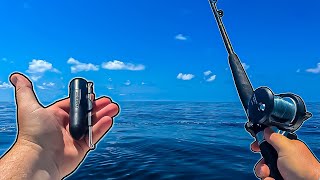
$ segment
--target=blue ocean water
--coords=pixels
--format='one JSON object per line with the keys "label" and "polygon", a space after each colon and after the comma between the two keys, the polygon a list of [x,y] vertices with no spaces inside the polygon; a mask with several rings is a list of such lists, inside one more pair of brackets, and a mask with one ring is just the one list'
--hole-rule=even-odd
{"label": "blue ocean water", "polygon": [[[71,180],[76,179],[256,179],[253,173],[253,168],[256,162],[260,158],[260,154],[255,154],[250,151],[249,146],[253,139],[244,129],[245,116],[240,103],[209,103],[187,102],[121,102],[121,115],[116,118],[114,127],[98,145],[96,150],[90,153],[84,162],[74,174],[67,178]],[[16,133],[15,107],[13,103],[0,103],[0,154],[4,153],[14,141]],[[305,123],[298,133],[299,138],[305,141],[317,156],[320,157],[320,103],[308,103],[307,108],[315,115],[312,119]]]}

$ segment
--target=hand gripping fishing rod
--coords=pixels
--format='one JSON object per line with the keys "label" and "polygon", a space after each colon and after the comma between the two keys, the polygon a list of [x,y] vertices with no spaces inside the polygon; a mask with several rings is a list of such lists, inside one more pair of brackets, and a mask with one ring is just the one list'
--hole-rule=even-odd
{"label": "hand gripping fishing rod", "polygon": [[290,93],[276,95],[267,87],[261,87],[255,90],[253,88],[244,68],[243,67],[240,60],[234,51],[222,21],[223,11],[217,9],[217,0],[209,0],[209,2],[216,20],[229,56],[229,62],[235,85],[244,109],[248,117],[248,121],[245,125],[246,130],[257,140],[263,157],[270,170],[270,176],[277,180],[281,180],[283,179],[277,167],[277,163],[278,155],[276,151],[264,138],[264,134],[263,132],[265,128],[270,127],[276,132],[284,135],[291,139],[297,139],[295,132],[300,128],[303,122],[312,117],[312,113],[307,112],[305,104],[302,98],[297,95]]}
{"label": "hand gripping fishing rod", "polygon": [[92,123],[93,95],[92,97],[93,91],[93,82],[88,82],[84,79],[80,78],[74,78],[70,83],[69,87],[70,105],[70,115],[69,130],[72,137],[76,140],[80,140],[84,138],[88,133],[88,145],[91,150],[95,148],[92,138]]}

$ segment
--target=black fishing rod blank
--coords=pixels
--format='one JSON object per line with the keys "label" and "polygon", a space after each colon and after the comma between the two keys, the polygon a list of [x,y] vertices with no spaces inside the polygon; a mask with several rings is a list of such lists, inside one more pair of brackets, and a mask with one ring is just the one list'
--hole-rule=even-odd
{"label": "black fishing rod blank", "polygon": [[213,12],[218,24],[220,32],[222,36],[224,43],[229,55],[229,63],[237,90],[242,103],[245,110],[247,112],[249,101],[253,94],[253,88],[245,70],[241,63],[240,59],[239,58],[235,53],[233,49],[232,45],[228,36],[221,18],[224,14],[222,10],[217,10],[216,1],[217,0],[213,1],[209,0],[209,2]]}
{"label": "black fishing rod blank", "polygon": [[300,96],[290,93],[276,95],[267,87],[261,87],[255,90],[253,88],[245,70],[242,65],[240,60],[235,53],[222,21],[223,11],[217,9],[217,0],[209,0],[210,5],[216,20],[229,56],[229,63],[235,84],[237,90],[244,109],[248,117],[248,121],[245,125],[246,130],[257,140],[263,157],[270,170],[270,176],[277,180],[281,180],[283,179],[277,167],[277,163],[278,155],[275,149],[268,143],[264,140],[264,128],[271,127],[276,132],[284,135],[291,139],[298,139],[294,132],[299,129],[305,120],[309,119],[312,115],[311,113],[307,112],[305,104],[303,100]]}

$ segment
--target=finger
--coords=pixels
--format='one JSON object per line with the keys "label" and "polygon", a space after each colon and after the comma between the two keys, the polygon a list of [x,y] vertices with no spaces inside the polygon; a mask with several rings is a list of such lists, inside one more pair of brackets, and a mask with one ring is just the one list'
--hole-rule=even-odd
{"label": "finger", "polygon": [[98,143],[103,136],[110,130],[113,124],[113,119],[111,117],[107,116],[106,116],[102,118],[93,126],[93,142],[94,144]]}
{"label": "finger", "polygon": [[267,177],[262,180],[274,180],[276,179],[269,177]]}
{"label": "finger", "polygon": [[15,92],[16,102],[18,106],[29,107],[29,110],[33,111],[41,106],[38,101],[34,92],[32,83],[31,82],[28,78],[23,75],[19,73],[15,73],[10,76],[10,81],[15,88]]}
{"label": "finger", "polygon": [[53,104],[53,106],[55,106],[67,112],[68,114],[70,110],[70,98],[66,98],[61,100],[60,100]]}
{"label": "finger", "polygon": [[[98,110],[99,111],[103,108],[111,103],[111,99],[106,97],[102,97],[98,99],[93,102],[93,112],[91,113],[95,114]],[[62,109],[68,113],[70,112],[70,98],[69,98],[59,101],[56,103],[54,105]],[[95,96],[96,95],[92,96],[95,97]]]}
{"label": "finger", "polygon": [[256,141],[252,143],[251,146],[251,151],[256,152],[260,152],[261,151],[259,147],[259,145],[257,141]]}
{"label": "finger", "polygon": [[104,108],[111,104],[112,102],[110,98],[104,97],[103,97],[99,98],[100,99],[94,101],[93,104],[92,114],[95,114],[100,111]]}
{"label": "finger", "polygon": [[95,114],[93,116],[93,124],[97,123],[100,119],[106,116],[113,117],[115,117],[119,112],[119,108],[117,104],[113,103],[110,104],[103,108]]}
{"label": "finger", "polygon": [[261,178],[265,178],[269,176],[270,174],[270,170],[269,168],[265,163],[264,159],[262,159],[256,164],[255,169],[255,173],[257,177]]}
{"label": "finger", "polygon": [[291,147],[290,144],[290,140],[286,137],[278,133],[276,133],[270,128],[266,128],[264,131],[265,140],[274,147],[277,152],[279,153],[280,150],[285,150]]}

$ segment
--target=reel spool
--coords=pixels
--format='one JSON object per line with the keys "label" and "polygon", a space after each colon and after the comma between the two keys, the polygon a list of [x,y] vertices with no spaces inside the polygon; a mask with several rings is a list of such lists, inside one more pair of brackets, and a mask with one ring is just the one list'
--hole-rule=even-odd
{"label": "reel spool", "polygon": [[254,93],[249,103],[248,109],[247,111],[251,126],[252,125],[269,126],[274,126],[281,130],[289,132],[293,132],[297,130],[302,124],[306,120],[313,116],[312,114],[306,111],[306,107],[304,102],[300,96],[290,93],[275,95],[272,90],[266,87],[261,87],[254,91]]}

